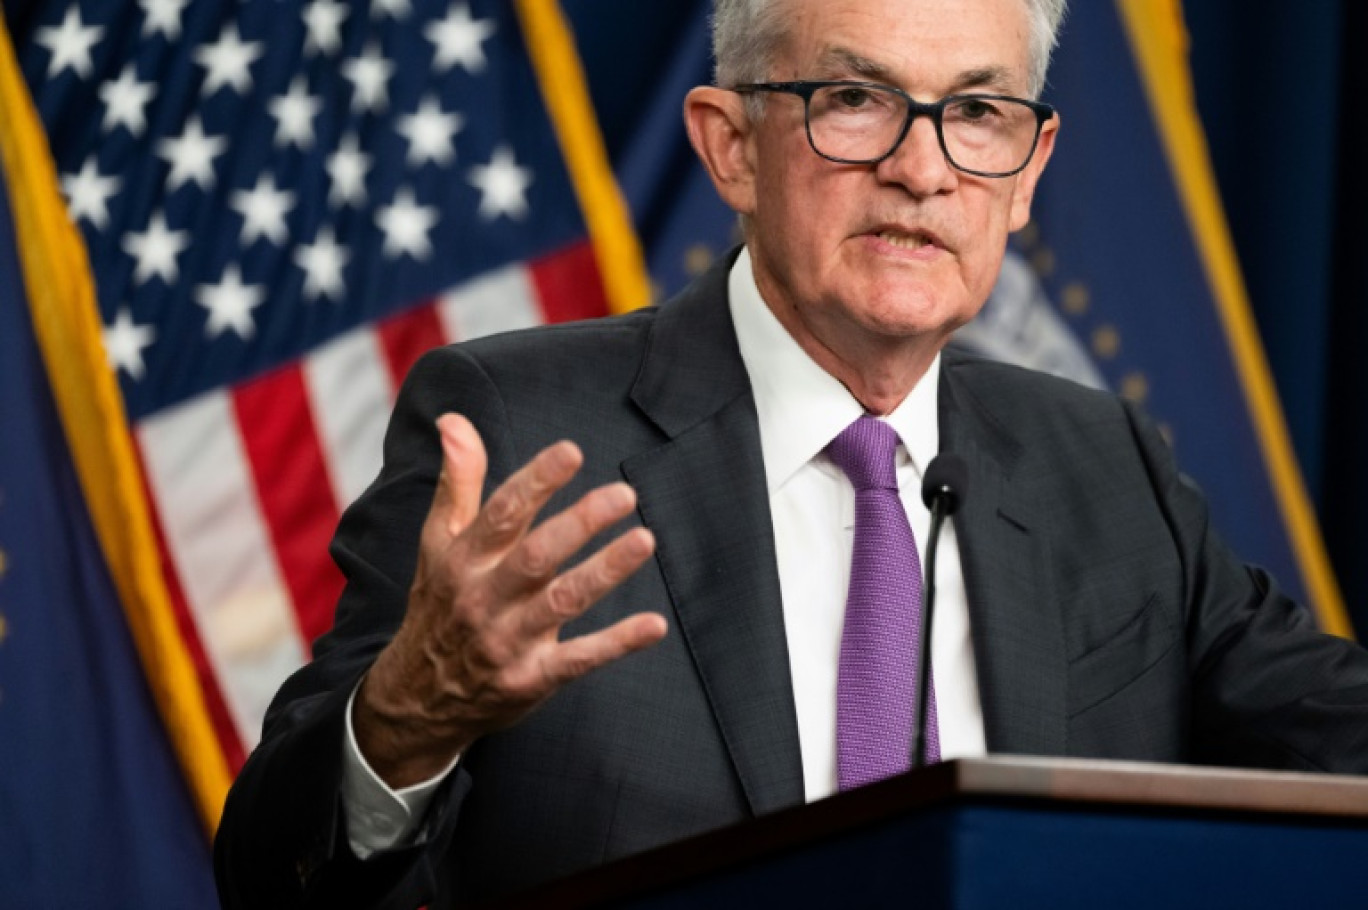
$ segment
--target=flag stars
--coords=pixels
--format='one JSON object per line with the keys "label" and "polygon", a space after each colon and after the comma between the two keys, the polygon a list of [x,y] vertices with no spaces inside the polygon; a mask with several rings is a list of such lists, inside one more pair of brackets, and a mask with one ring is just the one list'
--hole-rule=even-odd
{"label": "flag stars", "polygon": [[446,165],[454,159],[455,151],[452,142],[454,136],[464,128],[464,118],[458,113],[445,113],[437,99],[428,95],[422,101],[416,113],[399,117],[397,131],[409,141],[407,161],[411,167],[416,167],[429,160],[439,165]]}
{"label": "flag stars", "polygon": [[166,181],[167,191],[173,191],[192,179],[202,190],[209,191],[213,186],[215,178],[213,160],[225,151],[227,143],[223,136],[209,136],[205,134],[199,116],[195,115],[188,120],[181,136],[162,139],[157,146],[157,154],[170,164],[171,169]]}
{"label": "flag stars", "polygon": [[320,230],[313,244],[301,245],[295,252],[295,264],[305,272],[303,294],[311,303],[322,296],[335,302],[340,300],[344,289],[342,271],[351,256],[348,249],[337,242],[332,227],[324,225]]}
{"label": "flag stars", "polygon": [[386,257],[394,258],[406,254],[418,260],[426,259],[432,254],[429,233],[438,220],[438,210],[434,207],[417,205],[409,188],[401,188],[392,204],[380,207],[375,217],[377,225],[384,234],[382,251]]}
{"label": "flag stars", "polygon": [[155,341],[156,331],[152,325],[139,325],[134,322],[127,307],[121,307],[113,324],[104,327],[102,334],[107,361],[112,370],[122,370],[134,380],[141,380],[146,372],[142,351]]}
{"label": "flag stars", "polygon": [[99,231],[107,226],[109,219],[108,200],[119,191],[121,180],[116,176],[101,176],[93,155],[83,165],[79,173],[65,176],[61,180],[63,191],[67,199],[69,212],[73,221],[84,219]]}
{"label": "flag stars", "polygon": [[102,84],[97,93],[106,106],[103,127],[104,131],[110,132],[121,126],[125,127],[133,137],[141,136],[146,127],[146,107],[156,94],[156,88],[152,83],[138,82],[135,64],[129,61],[117,79]]}
{"label": "flag stars", "polygon": [[263,236],[276,246],[283,246],[289,234],[285,219],[294,206],[295,193],[277,188],[273,177],[263,174],[258,179],[254,188],[249,191],[239,190],[232,193],[229,205],[244,218],[239,242],[246,248]]}
{"label": "flag stars", "polygon": [[92,50],[102,37],[105,29],[101,26],[84,26],[78,4],[72,4],[67,9],[61,24],[55,27],[45,27],[37,30],[35,41],[52,52],[48,67],[48,77],[52,78],[68,69],[75,71],[80,78],[89,78],[93,72]]}
{"label": "flag stars", "polygon": [[217,41],[203,46],[194,52],[194,60],[206,69],[206,75],[201,91],[206,98],[225,86],[240,95],[248,93],[253,85],[249,67],[263,54],[263,42],[243,42],[237,24],[224,27]]}
{"label": "flag stars", "polygon": [[373,0],[371,7],[372,18],[379,18],[381,15],[385,15],[397,21],[407,17],[411,11],[409,0]]}
{"label": "flag stars", "polygon": [[124,239],[123,249],[135,259],[134,283],[143,284],[154,276],[158,276],[168,285],[174,284],[178,278],[177,256],[189,245],[188,231],[170,231],[163,213],[158,213],[152,216],[146,230],[140,233],[131,231]]}
{"label": "flag stars", "polygon": [[315,136],[312,122],[322,108],[321,98],[309,95],[306,77],[301,74],[295,77],[287,93],[273,98],[269,103],[270,114],[277,122],[275,141],[276,146],[292,145],[301,150],[311,148]]}
{"label": "flag stars", "polygon": [[202,284],[197,286],[194,292],[195,302],[207,309],[206,338],[215,339],[230,328],[242,340],[248,340],[254,335],[255,327],[252,311],[264,302],[266,295],[264,287],[257,285],[244,285],[239,267],[235,264],[226,268],[218,284]]}
{"label": "flag stars", "polygon": [[504,145],[495,150],[489,164],[475,166],[470,169],[468,179],[482,194],[478,212],[481,218],[488,221],[504,216],[520,221],[528,212],[526,193],[534,178],[531,170],[517,165],[513,152]]}
{"label": "flag stars", "polygon": [[347,6],[336,0],[313,0],[301,13],[306,29],[304,50],[307,57],[320,54],[331,55],[337,53],[342,46],[341,26],[349,14]]}
{"label": "flag stars", "polygon": [[177,40],[181,33],[181,15],[189,0],[139,0],[139,5],[145,14],[141,34],[146,38],[158,32],[171,41]]}
{"label": "flag stars", "polygon": [[331,179],[328,202],[335,207],[350,206],[362,207],[366,202],[365,177],[372,164],[372,157],[359,149],[357,135],[349,134],[342,139],[337,148],[326,160],[326,169]]}
{"label": "flag stars", "polygon": [[483,48],[483,42],[490,38],[496,30],[496,23],[491,19],[472,19],[468,3],[450,5],[445,19],[433,21],[423,33],[436,48],[433,66],[439,73],[448,70],[455,64],[460,64],[468,73],[477,74],[483,71],[487,63]]}
{"label": "flag stars", "polygon": [[342,66],[343,77],[353,84],[352,110],[363,112],[383,112],[388,106],[387,83],[394,70],[394,64],[385,57],[376,44],[371,42],[361,56],[345,61]]}

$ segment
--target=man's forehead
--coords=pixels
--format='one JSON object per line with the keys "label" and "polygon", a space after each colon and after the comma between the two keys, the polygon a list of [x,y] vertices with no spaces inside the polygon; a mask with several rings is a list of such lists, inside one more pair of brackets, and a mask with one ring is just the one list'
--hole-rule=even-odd
{"label": "man's forehead", "polygon": [[1029,79],[1028,18],[1026,0],[784,0],[789,25],[783,51],[789,71],[784,78],[858,78],[916,89],[937,88],[947,92],[975,88],[1007,92],[1025,90]]}

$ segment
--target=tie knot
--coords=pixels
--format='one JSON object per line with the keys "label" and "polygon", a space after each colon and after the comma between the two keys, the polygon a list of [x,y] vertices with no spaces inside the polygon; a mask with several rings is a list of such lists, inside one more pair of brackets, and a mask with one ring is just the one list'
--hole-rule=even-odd
{"label": "tie knot", "polygon": [[874,489],[897,490],[895,456],[898,439],[896,431],[888,424],[870,415],[864,415],[848,426],[826,448],[827,455],[847,475],[857,492]]}

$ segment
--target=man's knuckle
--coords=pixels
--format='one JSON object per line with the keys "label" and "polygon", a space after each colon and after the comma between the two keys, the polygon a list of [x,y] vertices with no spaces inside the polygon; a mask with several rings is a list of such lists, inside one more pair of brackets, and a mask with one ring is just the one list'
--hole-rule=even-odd
{"label": "man's knuckle", "polygon": [[548,546],[543,540],[536,538],[528,538],[520,549],[517,566],[520,573],[532,579],[538,579],[546,577],[555,567],[553,555]]}
{"label": "man's knuckle", "polygon": [[574,576],[562,575],[553,580],[546,588],[545,595],[549,609],[558,616],[566,616],[573,615],[576,611],[581,598]]}
{"label": "man's knuckle", "polygon": [[522,509],[521,497],[517,494],[510,491],[502,491],[489,500],[485,508],[486,521],[491,529],[499,533],[509,533],[518,525]]}

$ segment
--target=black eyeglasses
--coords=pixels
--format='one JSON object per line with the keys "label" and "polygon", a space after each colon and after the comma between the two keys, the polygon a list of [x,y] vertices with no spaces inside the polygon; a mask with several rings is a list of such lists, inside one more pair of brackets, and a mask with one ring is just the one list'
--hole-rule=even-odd
{"label": "black eyeglasses", "polygon": [[799,81],[744,84],[732,89],[739,93],[763,92],[793,94],[804,99],[807,137],[814,153],[833,162],[849,164],[876,164],[893,154],[918,116],[930,116],[946,161],[959,170],[977,176],[995,178],[1015,175],[1031,161],[1043,125],[1055,115],[1052,105],[1000,94],[957,94],[929,103],[919,103],[899,89],[887,85],[855,81]]}

